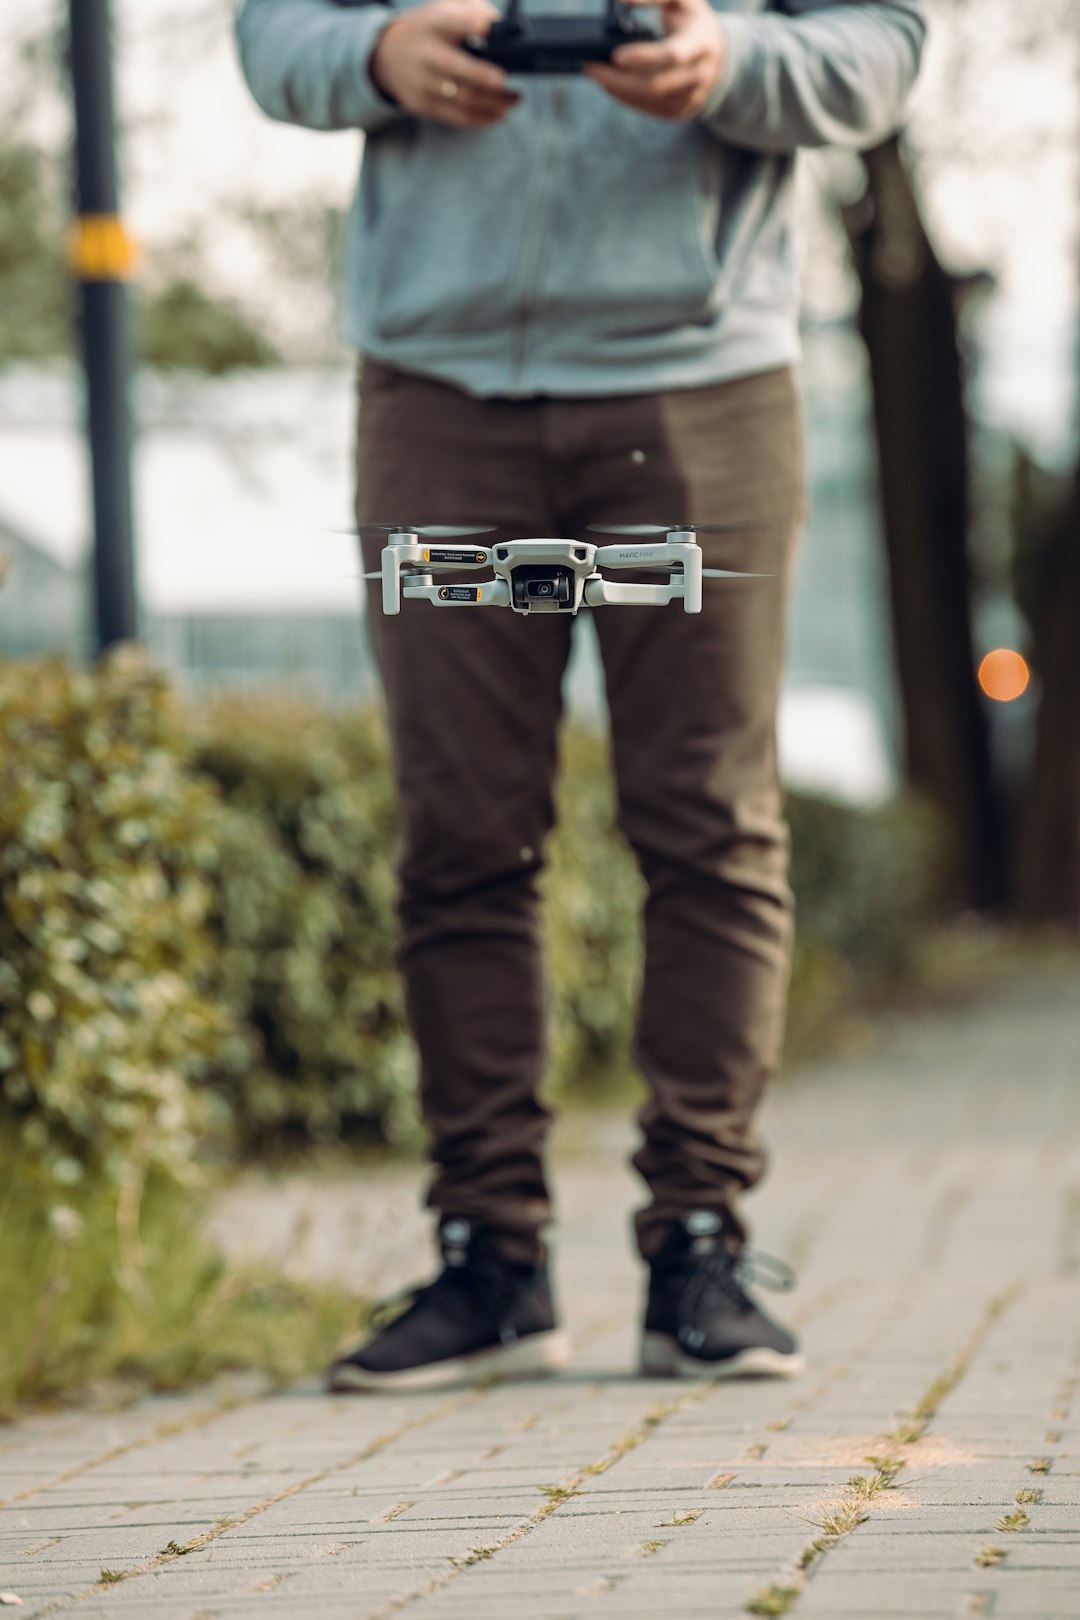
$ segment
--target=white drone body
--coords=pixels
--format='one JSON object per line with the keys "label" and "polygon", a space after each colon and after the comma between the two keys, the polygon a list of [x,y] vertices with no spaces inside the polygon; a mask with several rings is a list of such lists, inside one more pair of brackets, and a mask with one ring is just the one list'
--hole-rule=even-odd
{"label": "white drone body", "polygon": [[[398,615],[402,600],[427,600],[438,606],[507,606],[517,613],[558,612],[576,614],[583,605],[662,605],[680,599],[686,613],[701,613],[703,574],[743,577],[727,570],[703,570],[701,551],[694,530],[672,528],[658,541],[601,545],[566,539],[516,539],[485,546],[433,544],[415,530],[392,530],[381,558],[382,601],[385,614]],[[665,570],[667,578],[656,583],[613,581],[599,570]],[[493,575],[474,584],[439,584],[436,577],[439,572],[491,568]]]}

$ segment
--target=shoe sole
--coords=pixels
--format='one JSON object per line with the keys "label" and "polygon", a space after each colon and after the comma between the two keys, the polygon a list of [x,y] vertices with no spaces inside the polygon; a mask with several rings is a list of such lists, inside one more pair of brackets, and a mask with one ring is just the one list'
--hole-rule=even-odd
{"label": "shoe sole", "polygon": [[792,1378],[802,1374],[806,1359],[799,1353],[786,1354],[764,1346],[748,1349],[721,1361],[709,1362],[687,1355],[670,1336],[648,1331],[642,1338],[640,1361],[640,1375],[646,1377],[686,1377],[727,1379],[748,1378]]}
{"label": "shoe sole", "polygon": [[394,1372],[380,1373],[370,1372],[352,1363],[342,1362],[332,1367],[328,1376],[328,1387],[331,1392],[423,1390],[458,1384],[481,1383],[491,1378],[525,1379],[550,1375],[567,1368],[572,1358],[572,1340],[564,1329],[544,1333],[531,1334],[510,1343],[475,1352],[469,1355]]}

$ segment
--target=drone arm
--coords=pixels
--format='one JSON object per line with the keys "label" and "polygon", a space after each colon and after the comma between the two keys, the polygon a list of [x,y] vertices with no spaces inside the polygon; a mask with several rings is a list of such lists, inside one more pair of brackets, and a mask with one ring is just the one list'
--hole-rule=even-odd
{"label": "drone arm", "polygon": [[662,606],[674,600],[683,599],[685,612],[701,612],[700,586],[695,606],[693,595],[686,590],[687,579],[684,575],[673,576],[668,582],[653,584],[615,582],[596,575],[585,581],[584,602],[591,607],[606,605],[639,605]]}
{"label": "drone arm", "polygon": [[682,581],[683,589],[684,611],[688,613],[700,613],[702,609],[702,555],[699,547],[696,543],[691,546],[680,546],[679,549],[684,551]]}
{"label": "drone arm", "polygon": [[[702,553],[692,534],[687,534],[686,538],[665,540],[651,544],[610,545],[597,548],[595,562],[600,567],[636,569],[665,568],[680,564],[682,572],[673,577],[668,586],[628,585],[599,581],[600,586],[609,585],[610,591],[597,593],[594,580],[586,584],[585,600],[591,605],[634,601],[664,603],[682,597],[686,612],[700,613],[702,604]],[[645,596],[622,594],[646,592]]]}
{"label": "drone arm", "polygon": [[486,605],[509,606],[511,597],[510,585],[507,580],[499,578],[481,582],[475,585],[435,585],[427,575],[423,583],[406,583],[403,588],[403,596],[409,600],[427,600],[438,606],[482,606]]}
{"label": "drone arm", "polygon": [[664,540],[649,544],[630,542],[600,546],[596,548],[595,562],[597,566],[612,568],[637,568],[670,567],[673,562],[682,561],[687,548],[681,545],[677,547],[670,541]]}
{"label": "drone arm", "polygon": [[381,553],[381,572],[383,587],[383,610],[385,614],[394,616],[400,613],[403,567],[415,567],[423,564],[423,554],[417,536],[403,531],[401,536],[393,536]]}
{"label": "drone arm", "polygon": [[383,550],[381,556],[382,600],[384,615],[395,616],[400,613],[401,587],[401,560],[402,547],[388,544]]}

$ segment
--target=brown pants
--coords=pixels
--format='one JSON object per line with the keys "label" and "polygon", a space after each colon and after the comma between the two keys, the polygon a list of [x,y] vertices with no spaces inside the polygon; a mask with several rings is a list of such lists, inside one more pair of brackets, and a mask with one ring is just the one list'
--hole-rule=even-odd
{"label": "brown pants", "polygon": [[[642,1254],[654,1253],[672,1220],[696,1208],[727,1209],[761,1175],[765,1159],[752,1122],[781,1041],[790,949],[787,841],[776,775],[775,724],[792,560],[804,497],[801,425],[792,374],[783,369],[712,387],[655,396],[475,401],[454,389],[367,361],[361,376],[357,514],[360,522],[491,522],[507,537],[581,537],[589,522],[730,521],[755,525],[745,533],[702,538],[706,565],[769,573],[767,580],[706,580],[700,617],[669,607],[605,607],[595,613],[611,719],[620,822],[646,881],[644,972],[634,1057],[650,1089],[636,1165],[652,1195],[636,1226]],[[543,1253],[539,1232],[550,1211],[541,1153],[550,1116],[537,1095],[546,1053],[537,885],[552,814],[561,684],[570,646],[569,615],[520,616],[507,609],[444,609],[416,601],[384,619],[376,587],[369,592],[371,638],[385,689],[401,816],[400,925],[409,1014],[421,1058],[421,1110],[432,1137],[431,1208],[497,1227],[508,1255],[530,1262]],[[381,541],[365,541],[365,567],[377,569]]]}

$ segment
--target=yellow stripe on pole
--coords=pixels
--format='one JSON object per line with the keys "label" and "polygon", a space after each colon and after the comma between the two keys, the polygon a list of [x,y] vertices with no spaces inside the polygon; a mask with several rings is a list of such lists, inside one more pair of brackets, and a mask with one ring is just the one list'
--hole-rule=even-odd
{"label": "yellow stripe on pole", "polygon": [[130,280],[138,272],[142,256],[139,244],[118,215],[92,214],[80,216],[73,225],[68,244],[68,261],[71,271],[78,279],[87,281]]}

